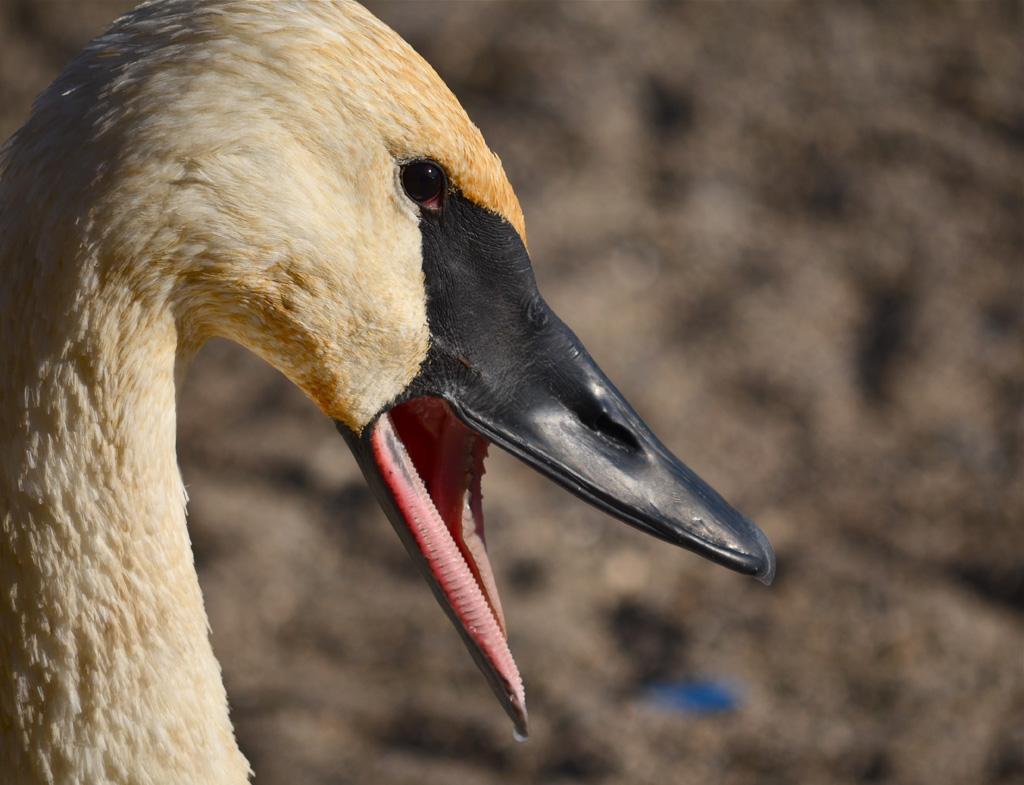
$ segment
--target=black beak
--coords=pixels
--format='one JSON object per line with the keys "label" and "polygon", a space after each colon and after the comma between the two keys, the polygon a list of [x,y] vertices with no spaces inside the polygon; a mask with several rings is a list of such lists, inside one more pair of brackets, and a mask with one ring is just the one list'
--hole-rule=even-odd
{"label": "black beak", "polygon": [[775,573],[774,553],[764,533],[662,445],[634,410],[601,371],[571,331],[548,308],[546,324],[531,337],[520,373],[512,376],[505,367],[493,372],[484,367],[471,377],[459,396],[448,399],[451,408],[468,426],[584,500],[644,532],[694,552],[725,567],[770,583]]}
{"label": "black beak", "polygon": [[440,216],[422,221],[424,263],[432,341],[430,356],[408,394],[443,397],[464,423],[585,500],[633,526],[739,572],[770,582],[775,572],[774,553],[765,535],[662,445],[591,358],[572,331],[553,313],[538,293],[528,254],[518,234],[509,224],[458,195],[452,195]]}
{"label": "black beak", "polygon": [[523,739],[529,731],[522,681],[507,646],[504,621],[484,543],[480,482],[488,441],[497,444],[581,498],[638,529],[692,551],[726,567],[770,583],[775,573],[775,557],[766,536],[662,445],[590,357],[577,338],[540,297],[523,239],[506,221],[455,193],[449,193],[442,212],[425,212],[421,224],[427,309],[432,344],[419,374],[399,399],[358,435],[339,425],[375,494]]}

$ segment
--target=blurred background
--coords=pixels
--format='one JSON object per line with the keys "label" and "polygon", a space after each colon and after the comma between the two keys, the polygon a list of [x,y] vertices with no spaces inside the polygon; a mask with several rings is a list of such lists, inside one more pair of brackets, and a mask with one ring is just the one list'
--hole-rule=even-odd
{"label": "blurred background", "polygon": [[[524,208],[540,289],[665,443],[767,532],[778,553],[778,579],[769,589],[610,521],[495,450],[484,485],[489,545],[533,719],[533,739],[523,746],[367,490],[332,425],[275,371],[231,344],[215,341],[204,349],[187,383],[180,412],[180,459],[190,494],[190,532],[241,745],[261,783],[708,783],[890,783],[954,785],[1024,781],[1024,2],[865,3],[375,2],[368,5],[435,65],[500,155]],[[33,98],[132,0],[0,0],[0,138],[23,124]]]}

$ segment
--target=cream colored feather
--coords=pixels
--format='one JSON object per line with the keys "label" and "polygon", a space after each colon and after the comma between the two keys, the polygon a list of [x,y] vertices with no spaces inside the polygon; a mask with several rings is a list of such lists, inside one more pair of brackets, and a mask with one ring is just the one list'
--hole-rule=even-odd
{"label": "cream colored feather", "polygon": [[524,234],[522,214],[498,161],[441,80],[405,43],[356,4],[323,0],[155,0],[123,18],[85,50],[39,101],[31,118],[6,149],[0,186],[0,780],[7,783],[239,783],[248,780],[248,765],[236,747],[185,527],[185,494],[175,458],[175,403],[178,389],[197,349],[213,334],[235,339],[283,371],[329,415],[357,430],[412,380],[426,354],[428,339],[417,214],[400,190],[400,162],[425,155],[440,161],[466,196],[504,216]]}

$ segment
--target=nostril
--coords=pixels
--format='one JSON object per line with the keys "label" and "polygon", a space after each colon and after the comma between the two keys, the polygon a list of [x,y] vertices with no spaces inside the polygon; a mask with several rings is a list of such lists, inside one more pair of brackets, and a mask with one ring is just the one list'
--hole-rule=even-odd
{"label": "nostril", "polygon": [[593,430],[614,441],[634,451],[640,449],[640,444],[632,430],[615,420],[606,412],[601,412],[592,424],[588,424]]}

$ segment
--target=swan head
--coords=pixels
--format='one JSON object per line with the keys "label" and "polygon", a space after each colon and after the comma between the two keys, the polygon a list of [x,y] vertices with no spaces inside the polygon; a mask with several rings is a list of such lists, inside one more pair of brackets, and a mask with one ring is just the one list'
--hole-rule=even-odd
{"label": "swan head", "polygon": [[355,4],[164,1],[143,5],[94,42],[45,96],[21,143],[42,149],[55,140],[81,140],[52,173],[66,181],[64,212],[77,213],[98,281],[115,282],[140,302],[163,304],[173,315],[180,342],[194,346],[213,334],[236,340],[285,373],[337,424],[390,519],[522,736],[529,731],[522,682],[508,649],[502,612],[484,545],[480,482],[488,444],[497,444],[588,502],[642,530],[768,583],[775,569],[771,546],[755,526],[663,447],[539,294],[531,267],[522,212],[499,162],[445,84],[405,42]]}

